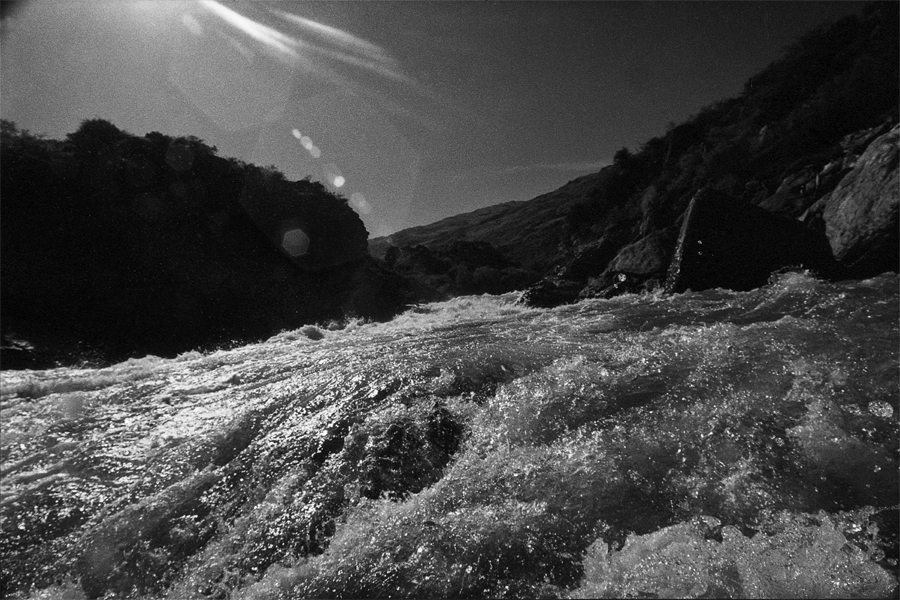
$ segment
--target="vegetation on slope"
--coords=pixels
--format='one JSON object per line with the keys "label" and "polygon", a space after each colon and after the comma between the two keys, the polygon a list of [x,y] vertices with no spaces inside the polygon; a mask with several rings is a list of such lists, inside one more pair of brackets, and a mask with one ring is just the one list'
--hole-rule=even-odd
{"label": "vegetation on slope", "polygon": [[[139,137],[123,132],[106,120],[90,119],[63,141],[38,138],[3,121],[0,155],[3,205],[2,235],[4,367],[41,366],[91,357],[112,360],[151,353],[166,356],[192,349],[264,338],[282,329],[349,316],[386,317],[399,308],[403,285],[368,261],[365,226],[346,202],[315,181],[288,182],[278,171],[216,156],[216,149],[195,138],[174,138],[155,132]],[[34,344],[45,353],[24,352],[21,366],[11,348],[18,342],[20,350]]]}
{"label": "vegetation on slope", "polygon": [[[651,236],[654,270],[624,273],[641,284],[649,278],[658,284],[672,255],[682,217],[696,191],[706,188],[789,219],[796,218],[835,187],[870,142],[897,122],[900,81],[899,5],[895,2],[868,3],[860,16],[850,16],[811,31],[785,50],[784,56],[747,81],[740,96],[713,104],[634,150],[620,149],[612,165],[598,173],[576,179],[558,190],[526,202],[509,203],[400,232],[370,243],[374,257],[383,257],[390,243],[401,256],[408,247],[423,245],[438,255],[459,240],[489,243],[517,266],[548,276],[558,275],[579,282],[579,290],[592,277],[606,276],[597,286],[609,286],[620,274],[609,263],[622,248]],[[845,276],[864,276],[898,268],[895,252],[887,252],[887,258],[859,273],[848,271]],[[397,271],[423,282],[428,274],[402,263]]]}

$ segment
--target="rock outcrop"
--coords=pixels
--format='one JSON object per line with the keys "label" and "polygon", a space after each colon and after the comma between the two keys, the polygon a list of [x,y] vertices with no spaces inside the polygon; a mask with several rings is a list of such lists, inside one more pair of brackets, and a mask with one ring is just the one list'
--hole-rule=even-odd
{"label": "rock outcrop", "polygon": [[807,229],[798,221],[784,218],[710,189],[703,189],[694,196],[685,215],[674,254],[666,276],[665,290],[669,292],[696,291],[717,287],[735,290],[748,290],[765,284],[774,271],[785,268],[804,268],[827,274],[833,270],[833,264],[823,237]]}
{"label": "rock outcrop", "polygon": [[571,303],[578,300],[583,284],[577,281],[553,277],[547,277],[525,290],[521,296],[519,301],[524,304],[535,307],[548,308]]}
{"label": "rock outcrop", "polygon": [[823,229],[834,256],[846,277],[865,277],[888,271],[900,271],[900,245],[898,215],[900,203],[900,150],[900,124],[886,133],[877,137],[857,159],[852,170],[843,178],[834,190],[816,203],[803,218],[812,226]]}
{"label": "rock outcrop", "polygon": [[598,241],[585,244],[576,249],[572,258],[559,272],[560,277],[580,281],[597,276],[604,272],[612,259],[616,257],[623,245],[627,240],[623,235],[614,233],[601,237]]}
{"label": "rock outcrop", "polygon": [[665,272],[670,260],[674,238],[671,229],[656,231],[643,237],[637,241],[624,247],[620,251],[607,267],[607,271],[614,274],[623,274],[647,279]]}

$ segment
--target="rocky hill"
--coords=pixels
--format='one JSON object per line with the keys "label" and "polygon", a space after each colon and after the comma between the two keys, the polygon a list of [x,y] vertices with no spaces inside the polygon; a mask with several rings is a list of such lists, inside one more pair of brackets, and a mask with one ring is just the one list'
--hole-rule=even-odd
{"label": "rocky hill", "polygon": [[405,284],[367,257],[367,229],[345,200],[332,194],[316,181],[287,181],[278,171],[216,156],[216,150],[195,138],[174,138],[154,132],[140,138],[121,131],[106,121],[94,118],[61,141],[37,138],[4,121],[0,157],[2,197],[2,298],[3,368],[42,367],[88,359],[107,361],[148,354],[172,356],[180,352],[263,339],[283,329],[354,316],[386,319],[403,304]]}
{"label": "rocky hill", "polygon": [[[847,17],[808,33],[787,49],[784,56],[747,81],[740,96],[715,103],[636,150],[620,149],[611,166],[529,201],[505,203],[370,241],[371,253],[433,294],[471,293],[471,275],[488,265],[453,262],[455,244],[487,244],[509,262],[491,281],[507,292],[528,279],[543,279],[524,296],[536,305],[552,305],[588,296],[605,296],[664,287],[672,291],[718,287],[747,290],[765,283],[772,271],[790,267],[808,268],[827,278],[858,278],[898,269],[897,133],[900,56],[897,3],[871,3],[858,16]],[[689,225],[684,216],[699,203],[696,219]]]}

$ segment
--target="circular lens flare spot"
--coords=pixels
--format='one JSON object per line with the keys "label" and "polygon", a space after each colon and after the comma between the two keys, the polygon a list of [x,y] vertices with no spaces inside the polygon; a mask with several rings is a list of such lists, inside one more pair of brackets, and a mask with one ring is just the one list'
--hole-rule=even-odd
{"label": "circular lens flare spot", "polygon": [[354,192],[350,198],[350,202],[353,207],[360,213],[364,215],[369,215],[372,211],[372,207],[362,194],[358,192]]}
{"label": "circular lens flare spot", "polygon": [[331,185],[337,188],[339,188],[347,182],[340,169],[333,163],[329,163],[324,165],[323,166],[323,174],[326,181]]}
{"label": "circular lens flare spot", "polygon": [[293,257],[303,256],[307,253],[310,243],[308,236],[301,229],[291,229],[284,234],[282,242],[282,247],[287,253]]}
{"label": "circular lens flare spot", "polygon": [[315,158],[320,158],[321,154],[321,150],[317,147],[316,146],[312,146],[309,150],[310,154]]}
{"label": "circular lens flare spot", "polygon": [[300,131],[295,128],[292,130],[292,134],[296,139],[301,140],[303,136],[302,135]]}

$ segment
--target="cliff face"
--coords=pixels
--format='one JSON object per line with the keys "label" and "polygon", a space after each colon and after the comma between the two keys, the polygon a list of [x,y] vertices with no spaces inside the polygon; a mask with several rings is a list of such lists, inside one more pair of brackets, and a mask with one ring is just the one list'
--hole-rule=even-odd
{"label": "cliff face", "polygon": [[[398,255],[416,244],[440,255],[456,240],[489,244],[515,266],[544,278],[524,296],[525,301],[545,306],[589,296],[608,296],[663,287],[672,267],[681,274],[675,289],[718,287],[749,289],[765,283],[772,270],[801,267],[825,277],[860,278],[898,268],[896,135],[884,137],[897,122],[900,85],[898,3],[871,3],[859,17],[849,17],[810,32],[788,49],[786,55],[749,80],[740,96],[715,103],[633,152],[623,148],[609,167],[527,202],[506,203],[371,241],[372,256]],[[707,224],[687,232],[687,261],[672,265],[690,202],[705,189],[699,221]],[[403,274],[425,282],[424,272],[404,264]]]}
{"label": "cliff face", "polygon": [[166,356],[188,350],[264,338],[286,328],[353,315],[378,318],[392,315],[402,303],[403,284],[368,259],[365,228],[353,209],[316,182],[287,182],[279,173],[214,155],[216,151],[194,138],[174,139],[154,132],[142,138],[123,133],[107,122],[89,120],[65,142],[37,139],[4,122],[2,155],[2,260],[3,282],[2,321],[5,351],[18,344],[18,352],[4,351],[2,367],[41,366],[91,357],[106,361],[151,353]]}
{"label": "cliff face", "polygon": [[826,236],[836,259],[846,270],[858,274],[875,275],[888,270],[897,271],[900,267],[898,208],[900,204],[900,182],[897,177],[900,172],[900,126],[895,126],[891,131],[875,139],[855,162],[853,169],[842,179],[835,189],[816,203],[806,217],[813,226],[824,226]]}

